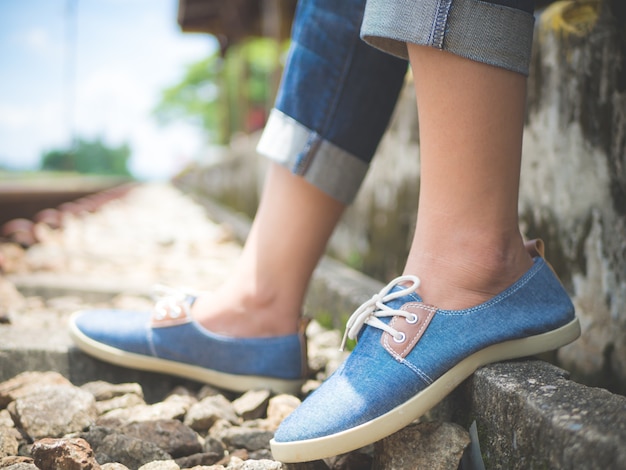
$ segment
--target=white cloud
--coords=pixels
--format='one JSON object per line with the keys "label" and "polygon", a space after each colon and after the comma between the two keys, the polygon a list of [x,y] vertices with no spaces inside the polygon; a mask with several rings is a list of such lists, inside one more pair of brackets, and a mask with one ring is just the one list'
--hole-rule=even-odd
{"label": "white cloud", "polygon": [[101,69],[95,71],[78,86],[76,97],[76,107],[75,111],[77,130],[92,133],[98,129],[115,135],[128,134],[139,121],[145,120],[148,116],[151,104],[151,92],[144,87],[139,79],[123,69]]}
{"label": "white cloud", "polygon": [[27,31],[23,34],[21,38],[25,45],[29,47],[32,50],[38,51],[46,49],[49,45],[51,39],[47,31],[41,28],[34,28]]}
{"label": "white cloud", "polygon": [[4,128],[8,131],[14,132],[20,130],[30,122],[32,118],[31,110],[26,109],[22,107],[13,105],[7,105],[0,104],[0,128]]}
{"label": "white cloud", "polygon": [[67,145],[69,137],[64,111],[60,102],[49,101],[36,105],[25,105],[21,106],[7,105],[0,105],[0,163],[19,168],[38,168],[41,154],[47,150],[57,147]]}
{"label": "white cloud", "polygon": [[59,37],[50,30],[40,26],[36,26],[18,34],[15,41],[18,47],[22,46],[25,52],[34,54],[42,58],[56,60],[62,60],[64,52],[64,47]]}

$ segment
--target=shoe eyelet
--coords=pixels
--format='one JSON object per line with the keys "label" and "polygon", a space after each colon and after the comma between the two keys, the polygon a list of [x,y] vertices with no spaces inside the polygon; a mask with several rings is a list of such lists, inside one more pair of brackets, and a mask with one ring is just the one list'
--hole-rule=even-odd
{"label": "shoe eyelet", "polygon": [[414,324],[418,322],[419,318],[417,314],[412,313],[412,314],[409,315],[411,316],[405,317],[406,322],[410,324]]}
{"label": "shoe eyelet", "polygon": [[164,308],[159,306],[155,308],[155,314],[154,316],[156,320],[163,320],[167,315],[167,310]]}
{"label": "shoe eyelet", "polygon": [[175,319],[181,316],[182,311],[181,307],[177,305],[175,305],[171,307],[170,314],[171,318]]}
{"label": "shoe eyelet", "polygon": [[402,332],[398,332],[398,335],[394,335],[393,338],[393,340],[397,343],[403,343],[406,339],[406,334]]}

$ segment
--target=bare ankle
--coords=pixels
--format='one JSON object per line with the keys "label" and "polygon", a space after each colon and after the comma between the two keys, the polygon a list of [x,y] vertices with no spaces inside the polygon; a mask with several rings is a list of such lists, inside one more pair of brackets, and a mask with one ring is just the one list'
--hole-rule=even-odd
{"label": "bare ankle", "polygon": [[453,244],[444,249],[440,248],[433,256],[432,251],[424,250],[417,255],[409,258],[405,273],[418,275],[422,282],[418,292],[425,302],[446,310],[457,310],[476,306],[494,297],[514,283],[531,267],[532,262],[520,238],[507,245],[482,244],[478,243],[470,248],[461,244]]}
{"label": "bare ankle", "polygon": [[193,316],[202,326],[215,333],[237,337],[258,337],[277,336],[295,333],[298,329],[300,314],[300,306],[293,307],[289,305],[278,296],[268,290],[256,290],[248,289],[243,285],[232,285],[226,284],[215,291],[199,296],[195,302],[192,311]]}

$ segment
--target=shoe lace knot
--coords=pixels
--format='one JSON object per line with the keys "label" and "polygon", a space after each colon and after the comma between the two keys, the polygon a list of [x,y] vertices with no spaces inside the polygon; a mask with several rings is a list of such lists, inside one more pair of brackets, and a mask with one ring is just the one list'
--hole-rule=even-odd
{"label": "shoe lace knot", "polygon": [[171,287],[160,284],[153,286],[151,296],[155,302],[153,313],[154,320],[162,320],[166,318],[177,319],[181,317],[190,317],[190,308],[195,296],[185,290]]}
{"label": "shoe lace knot", "polygon": [[[405,338],[403,333],[398,331],[379,319],[380,317],[401,316],[408,318],[415,317],[415,314],[401,310],[396,310],[385,304],[393,300],[410,294],[416,291],[420,284],[420,280],[417,276],[409,275],[405,275],[395,279],[385,286],[379,293],[375,294],[368,300],[355,310],[348,320],[344,333],[340,349],[342,352],[348,339],[355,340],[365,324],[382,330],[389,333],[398,342],[403,342]],[[410,282],[408,286],[403,285]],[[397,287],[401,288],[394,290]]]}

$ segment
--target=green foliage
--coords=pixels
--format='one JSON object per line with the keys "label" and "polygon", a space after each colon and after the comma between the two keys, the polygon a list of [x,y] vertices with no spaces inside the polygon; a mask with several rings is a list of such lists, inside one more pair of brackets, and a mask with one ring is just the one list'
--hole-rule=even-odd
{"label": "green foliage", "polygon": [[208,131],[213,138],[219,124],[218,106],[220,93],[220,78],[223,66],[223,60],[216,53],[200,61],[189,65],[182,80],[177,84],[164,90],[159,103],[154,110],[154,114],[160,124],[178,121],[185,120],[197,125]]}
{"label": "green foliage", "polygon": [[41,158],[40,169],[50,171],[68,171],[89,174],[131,176],[127,166],[131,151],[127,143],[116,147],[110,147],[106,145],[99,139],[90,141],[78,139],[73,147],[62,149],[56,149],[46,152]]}
{"label": "green foliage", "polygon": [[200,127],[214,143],[226,144],[234,132],[255,130],[263,125],[267,112],[271,107],[280,74],[280,56],[286,50],[270,38],[254,38],[230,47],[223,58],[216,52],[205,58],[188,66],[180,82],[162,91],[160,101],[153,111],[158,122],[162,124],[184,120]]}

